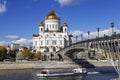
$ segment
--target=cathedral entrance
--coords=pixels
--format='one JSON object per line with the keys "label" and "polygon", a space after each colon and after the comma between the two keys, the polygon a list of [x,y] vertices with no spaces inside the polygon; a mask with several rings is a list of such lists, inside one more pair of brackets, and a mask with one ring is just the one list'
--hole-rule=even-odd
{"label": "cathedral entrance", "polygon": [[46,52],[49,52],[49,48],[47,46],[46,48]]}
{"label": "cathedral entrance", "polygon": [[54,46],[53,48],[53,52],[56,52],[56,48]]}

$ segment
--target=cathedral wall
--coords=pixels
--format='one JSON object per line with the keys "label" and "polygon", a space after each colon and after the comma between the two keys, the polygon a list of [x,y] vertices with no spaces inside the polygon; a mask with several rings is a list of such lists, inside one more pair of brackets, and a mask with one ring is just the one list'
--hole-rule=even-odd
{"label": "cathedral wall", "polygon": [[59,30],[59,20],[46,20],[45,23],[45,30],[48,30],[46,29],[51,30]]}
{"label": "cathedral wall", "polygon": [[60,28],[60,19],[58,15],[53,11],[51,11],[49,15],[48,13],[47,19],[46,17],[45,23],[40,23],[39,32],[39,36],[35,37],[37,36],[33,37],[33,48],[38,51],[40,51],[44,53],[45,52],[49,52],[49,53],[58,51],[59,50],[69,45],[69,40],[68,31],[68,27],[67,23],[64,23],[62,28],[61,26]]}

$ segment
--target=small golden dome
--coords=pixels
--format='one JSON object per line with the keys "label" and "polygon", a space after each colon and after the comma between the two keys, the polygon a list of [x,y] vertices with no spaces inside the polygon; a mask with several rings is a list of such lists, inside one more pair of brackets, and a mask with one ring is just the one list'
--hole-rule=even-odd
{"label": "small golden dome", "polygon": [[39,26],[44,26],[44,23],[42,22],[40,22]]}
{"label": "small golden dome", "polygon": [[56,14],[54,10],[52,10],[48,15],[46,18],[46,20],[52,20],[50,19],[60,20],[59,16]]}
{"label": "small golden dome", "polygon": [[68,24],[65,22],[64,21],[63,27],[68,27]]}

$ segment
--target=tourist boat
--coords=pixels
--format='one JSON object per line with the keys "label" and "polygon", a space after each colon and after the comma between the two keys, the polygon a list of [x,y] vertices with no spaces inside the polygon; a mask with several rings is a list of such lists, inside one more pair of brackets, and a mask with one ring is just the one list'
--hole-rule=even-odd
{"label": "tourist boat", "polygon": [[39,73],[37,73],[37,77],[42,77],[40,78],[46,77],[50,77],[63,76],[76,76],[83,75],[87,74],[87,72],[86,68],[75,68],[77,69],[66,70],[66,69],[63,71],[58,71],[56,70],[51,72],[50,70],[43,70]]}

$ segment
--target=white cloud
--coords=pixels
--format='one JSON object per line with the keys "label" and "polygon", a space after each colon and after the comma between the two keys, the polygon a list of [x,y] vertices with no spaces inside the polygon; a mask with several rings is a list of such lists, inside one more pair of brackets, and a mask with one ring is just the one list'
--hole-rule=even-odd
{"label": "white cloud", "polygon": [[[11,38],[16,40],[9,41],[5,41],[5,40],[0,41],[0,45],[6,46],[11,44],[12,43],[20,44],[22,46],[32,46],[32,39],[21,38],[17,39],[15,38],[18,38],[18,36],[9,36],[11,35],[5,37]],[[88,38],[88,33],[87,32],[83,32],[79,30],[74,30],[76,31],[70,31],[70,34],[74,35],[73,36],[73,43],[75,43],[77,41],[81,41],[81,34],[83,34],[83,40],[89,39]],[[102,37],[104,36],[104,34],[109,36],[113,33],[112,32],[111,28],[103,30],[100,30],[99,36]],[[90,39],[95,38],[96,38],[97,35],[98,37],[97,31],[93,31],[95,32],[90,32]],[[119,29],[115,29],[115,30],[116,33],[120,33],[120,30]],[[77,35],[77,39],[76,41],[76,37]]]}
{"label": "white cloud", "polygon": [[80,0],[54,0],[58,2],[59,2],[60,5],[63,6],[73,5],[79,3]]}
{"label": "white cloud", "polygon": [[80,41],[81,40],[81,36],[80,38],[81,34],[83,34],[83,32],[78,30],[74,30],[76,31],[70,31],[70,34],[74,35],[73,36],[72,40],[73,42],[73,43],[77,41]]}
{"label": "white cloud", "polygon": [[5,38],[14,39],[18,39],[19,37],[15,35],[8,35],[6,36],[5,37]]}
{"label": "white cloud", "polygon": [[18,40],[11,41],[11,43],[21,44],[19,45],[23,46],[32,46],[32,39],[29,39],[21,38]]}
{"label": "white cloud", "polygon": [[8,35],[6,36],[5,37],[5,38],[0,39],[3,41],[0,41],[0,45],[3,46],[7,46],[13,43],[16,44],[20,44],[20,46],[29,47],[27,46],[32,46],[32,39],[20,38],[18,36]]}
{"label": "white cloud", "polygon": [[6,4],[8,2],[4,1],[3,3],[0,3],[0,14],[1,14],[7,11]]}

